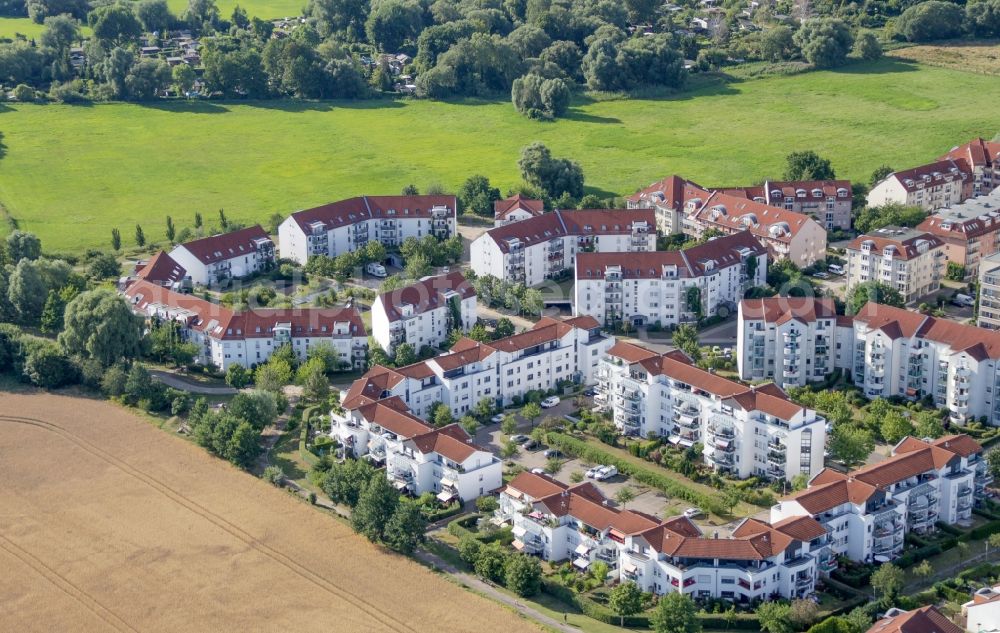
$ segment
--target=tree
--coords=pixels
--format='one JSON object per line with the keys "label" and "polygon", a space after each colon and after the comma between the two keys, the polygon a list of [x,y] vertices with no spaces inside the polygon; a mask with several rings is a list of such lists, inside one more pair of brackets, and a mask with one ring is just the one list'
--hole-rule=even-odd
{"label": "tree", "polygon": [[793,152],[786,156],[786,170],[784,175],[785,179],[793,181],[802,180],[826,180],[835,178],[835,173],[829,160],[821,158],[812,150]]}
{"label": "tree", "polygon": [[540,119],[552,119],[564,114],[569,107],[570,95],[569,89],[565,82],[559,78],[547,79],[537,74],[530,73],[522,77],[515,79],[512,85],[511,94],[512,103],[518,112],[531,118]]}
{"label": "tree", "polygon": [[616,501],[623,507],[624,507],[630,502],[635,499],[635,492],[631,487],[625,486],[618,490],[615,496]]}
{"label": "tree", "polygon": [[33,385],[47,389],[53,389],[72,384],[77,378],[77,371],[73,364],[57,345],[48,339],[29,337],[22,337],[23,348],[22,375]]}
{"label": "tree", "polygon": [[188,0],[188,5],[181,17],[192,29],[198,32],[206,31],[212,29],[219,19],[219,11],[214,0]]}
{"label": "tree", "polygon": [[481,547],[477,558],[474,564],[474,570],[476,575],[484,579],[499,582],[505,580],[506,568],[506,562],[509,555],[496,543]]}
{"label": "tree", "polygon": [[64,314],[66,303],[60,298],[60,293],[53,289],[50,289],[40,318],[40,325],[42,333],[51,333],[58,332],[62,329],[64,321]]}
{"label": "tree", "polygon": [[761,630],[770,633],[793,633],[793,629],[790,621],[790,613],[791,609],[788,604],[777,602],[764,602],[758,605],[756,612]]}
{"label": "tree", "polygon": [[203,226],[203,220],[201,212],[195,212],[194,217],[194,226],[197,230]]}
{"label": "tree", "polygon": [[921,411],[913,414],[911,418],[913,425],[913,431],[916,436],[922,438],[928,437],[933,438],[937,438],[945,435],[945,430],[940,415],[932,411]]}
{"label": "tree", "polygon": [[798,55],[798,49],[794,40],[794,33],[790,27],[783,25],[777,25],[763,31],[760,41],[760,53],[762,58],[767,61],[777,62],[789,60]]}
{"label": "tree", "polygon": [[1000,0],[982,0],[966,4],[966,26],[976,37],[989,38],[1000,36]]}
{"label": "tree", "polygon": [[175,21],[175,16],[171,13],[166,0],[144,0],[136,6],[136,14],[143,27],[146,32],[165,32]]}
{"label": "tree", "polygon": [[104,368],[122,360],[134,359],[140,354],[143,326],[141,317],[134,315],[126,302],[113,291],[105,289],[82,292],[66,305],[64,330],[59,336],[59,343],[69,354],[98,360]]}
{"label": "tree", "polygon": [[142,34],[142,26],[136,16],[131,3],[112,3],[102,6],[98,6],[87,15],[88,23],[93,31],[94,37],[110,48],[125,45],[138,39]]}
{"label": "tree", "polygon": [[930,560],[925,559],[922,561],[912,569],[913,573],[921,578],[926,578],[930,576],[933,572],[933,568],[929,561]]}
{"label": "tree", "polygon": [[387,526],[394,514],[399,503],[399,496],[390,484],[386,477],[376,475],[370,479],[352,512],[351,523],[355,531],[365,536],[372,542],[382,541],[385,536]]}
{"label": "tree", "polygon": [[447,404],[439,403],[431,409],[434,425],[439,428],[453,423],[454,419],[450,408]]}
{"label": "tree", "polygon": [[916,227],[927,217],[927,213],[920,206],[908,206],[897,203],[892,202],[876,207],[868,207],[858,212],[854,220],[855,228],[862,233],[869,233],[886,226]]}
{"label": "tree", "polygon": [[795,34],[794,40],[801,50],[804,58],[818,68],[829,68],[842,65],[846,62],[847,56],[853,46],[853,37],[849,26],[842,20],[835,18],[817,18],[806,21]]}
{"label": "tree", "polygon": [[512,414],[508,414],[503,417],[501,424],[501,432],[504,434],[509,436],[515,434],[517,430],[517,420]]}
{"label": "tree", "polygon": [[962,7],[953,3],[939,0],[930,0],[915,4],[906,9],[897,19],[895,25],[896,31],[910,42],[923,42],[957,37],[962,34],[964,28],[965,12]]}
{"label": "tree", "polygon": [[540,589],[542,572],[540,563],[538,559],[524,554],[516,554],[508,557],[504,566],[504,575],[506,587],[520,596],[527,597],[537,594]]}
{"label": "tree", "polygon": [[503,317],[498,322],[494,332],[495,339],[500,339],[509,337],[514,335],[515,331],[514,325],[510,319]]}
{"label": "tree", "polygon": [[430,260],[422,253],[418,253],[407,259],[405,270],[408,277],[412,279],[419,279],[427,275],[430,271]]}
{"label": "tree", "polygon": [[45,27],[40,38],[40,42],[43,47],[51,50],[56,56],[61,57],[66,54],[71,46],[76,42],[80,41],[81,37],[78,20],[67,14],[46,17],[44,21]]}
{"label": "tree", "polygon": [[285,385],[290,384],[292,380],[292,369],[289,363],[285,360],[273,358],[266,363],[258,366],[254,374],[254,382],[257,388],[275,393],[282,393]]}
{"label": "tree", "polygon": [[400,367],[411,365],[417,361],[417,355],[411,343],[403,342],[396,346],[394,357],[395,357],[395,364]]}
{"label": "tree", "polygon": [[19,230],[14,230],[6,237],[6,253],[8,262],[13,265],[17,265],[22,259],[37,260],[41,255],[41,241],[35,234]]}
{"label": "tree", "polygon": [[868,281],[857,285],[848,292],[846,304],[847,314],[857,315],[868,302],[902,308],[905,304],[904,298],[894,287],[879,281]]}
{"label": "tree", "polygon": [[862,59],[866,61],[873,61],[879,59],[883,56],[883,48],[876,35],[870,31],[864,31],[857,36],[854,46],[854,52]]}
{"label": "tree", "polygon": [[692,359],[692,361],[697,362],[701,360],[701,353],[697,330],[692,324],[681,324],[674,332],[672,336],[672,344],[683,352]]}
{"label": "tree", "polygon": [[884,563],[878,566],[871,576],[870,581],[872,587],[875,591],[876,595],[881,594],[881,604],[887,605],[892,603],[900,590],[903,586],[904,580],[904,573],[900,568],[890,563]]}
{"label": "tree", "polygon": [[832,457],[848,466],[864,461],[873,450],[875,445],[874,438],[868,430],[852,424],[835,425],[830,435],[829,450]]}
{"label": "tree", "polygon": [[890,444],[894,445],[907,436],[913,434],[913,427],[909,420],[896,410],[892,410],[882,417],[879,427],[883,439]]}
{"label": "tree", "polygon": [[412,501],[403,500],[398,503],[384,530],[384,543],[393,549],[404,554],[411,554],[424,540],[424,535],[426,528],[426,522],[421,513],[419,505]]}
{"label": "tree", "polygon": [[650,619],[653,630],[657,633],[700,633],[702,629],[701,621],[697,618],[697,607],[689,596],[679,592],[671,592],[660,599]]}
{"label": "tree", "polygon": [[255,428],[262,429],[273,424],[279,414],[277,400],[273,393],[260,390],[256,390],[248,392],[242,392],[233,397],[227,407],[227,413],[241,420],[251,423]]}
{"label": "tree", "polygon": [[819,618],[819,610],[818,606],[814,601],[807,599],[797,599],[792,601],[789,610],[788,619],[793,628],[800,631],[804,630],[811,626]]}
{"label": "tree", "polygon": [[300,383],[303,388],[303,397],[307,400],[313,402],[320,402],[326,399],[330,392],[330,385],[326,375],[326,364],[322,359],[314,358],[303,364],[298,370],[298,374],[301,378]]}
{"label": "tree", "polygon": [[501,197],[499,189],[491,186],[489,179],[482,175],[472,175],[464,182],[457,195],[462,213],[471,212],[477,215],[492,217],[493,213],[493,203]]}
{"label": "tree", "polygon": [[381,52],[395,52],[408,40],[415,39],[422,25],[422,10],[419,4],[411,0],[374,0],[365,23],[365,28],[368,38]]}
{"label": "tree", "polygon": [[146,242],[145,236],[141,225],[136,224],[135,229],[135,239],[136,245],[141,248],[145,246]]}
{"label": "tree", "polygon": [[323,490],[333,502],[353,508],[358,504],[360,496],[367,488],[370,481],[374,478],[380,478],[385,479],[384,473],[375,470],[371,463],[365,460],[346,459],[342,464],[334,464],[325,476],[322,485]]}
{"label": "tree", "polygon": [[250,383],[252,376],[251,371],[239,364],[231,364],[227,369],[225,377],[226,384],[236,389],[241,389],[245,387]]}
{"label": "tree", "polygon": [[250,467],[260,452],[260,431],[254,428],[249,422],[243,421],[238,424],[227,442],[224,456],[232,463],[242,468],[246,469]]}
{"label": "tree", "polygon": [[530,402],[523,406],[520,413],[522,417],[529,420],[532,428],[534,428],[534,424],[536,419],[541,416],[542,412],[541,408],[537,402]]}
{"label": "tree", "polygon": [[871,618],[864,607],[857,607],[845,615],[841,616],[843,622],[847,628],[846,633],[866,633],[869,629],[872,623]]}
{"label": "tree", "polygon": [[643,605],[643,594],[641,589],[633,582],[623,582],[612,589],[609,595],[608,604],[610,610],[620,616],[620,626],[624,628],[624,621],[625,617],[634,615],[642,611]]}
{"label": "tree", "polygon": [[121,237],[119,229],[113,228],[111,232],[111,243],[112,247],[115,252],[120,251],[121,247]]}
{"label": "tree", "polygon": [[583,194],[584,175],[582,169],[578,163],[570,160],[553,158],[549,149],[541,143],[536,142],[524,148],[518,164],[523,178],[528,183],[541,189],[551,198],[558,198],[564,194],[568,194],[574,198],[580,198]]}
{"label": "tree", "polygon": [[[893,168],[888,165],[883,164],[874,170],[869,180],[869,184],[872,188],[894,172]],[[866,230],[861,232],[868,232]]]}
{"label": "tree", "polygon": [[118,277],[121,273],[121,267],[119,262],[113,255],[106,253],[100,253],[89,259],[87,266],[87,273],[89,277],[96,280],[113,279]]}
{"label": "tree", "polygon": [[168,240],[172,243],[176,235],[176,229],[171,216],[167,215],[166,218],[166,236]]}
{"label": "tree", "polygon": [[42,313],[48,292],[48,287],[42,275],[36,262],[27,258],[22,258],[9,275],[7,297],[11,307],[16,314],[18,321],[25,324],[33,324],[37,322]]}

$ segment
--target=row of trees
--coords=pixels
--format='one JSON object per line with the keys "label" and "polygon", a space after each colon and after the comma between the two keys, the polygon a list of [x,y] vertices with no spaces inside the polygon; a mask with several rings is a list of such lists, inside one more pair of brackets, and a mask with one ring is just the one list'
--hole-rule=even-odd
{"label": "row of trees", "polygon": [[469,278],[476,291],[478,301],[490,307],[502,307],[516,311],[521,314],[534,315],[539,315],[544,305],[541,293],[538,289],[525,287],[524,284],[502,280],[491,275],[486,275]]}
{"label": "row of trees", "polygon": [[895,22],[895,29],[899,36],[911,42],[922,42],[955,38],[967,35],[986,38],[1000,36],[1000,0],[981,0],[963,5],[940,0],[929,0],[914,4],[905,10]]}

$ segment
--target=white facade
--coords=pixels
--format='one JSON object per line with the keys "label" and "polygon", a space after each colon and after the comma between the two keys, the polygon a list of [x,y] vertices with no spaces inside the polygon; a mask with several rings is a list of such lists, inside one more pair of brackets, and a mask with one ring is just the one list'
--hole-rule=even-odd
{"label": "white facade", "polygon": [[644,437],[651,434],[667,438],[672,443],[686,448],[701,443],[706,463],[721,471],[729,472],[741,478],[757,477],[790,480],[799,474],[814,475],[822,469],[826,437],[826,421],[814,411],[794,404],[774,384],[751,388],[695,367],[681,351],[660,355],[632,344],[620,342],[611,349],[601,363],[596,404],[612,413],[615,426],[624,434]]}
{"label": "white facade", "polygon": [[[698,319],[697,309],[703,317],[731,313],[748,288],[766,284],[767,251],[749,232],[716,238],[704,244],[680,251],[659,251],[648,253],[579,253],[575,268],[575,314],[589,316],[608,324],[627,320],[634,325],[655,324],[668,326]],[[697,301],[692,305],[689,288],[697,289]]]}
{"label": "white facade", "polygon": [[1000,329],[1000,253],[995,253],[981,261],[978,272],[979,290],[979,301],[977,317],[977,327],[995,330]]}
{"label": "white facade", "polygon": [[891,174],[872,187],[867,196],[868,206],[877,207],[890,203],[895,203],[910,206],[918,206],[928,211],[932,211],[962,202],[966,197],[963,192],[970,177],[956,161],[948,159]]}
{"label": "white facade", "polygon": [[962,613],[966,619],[966,629],[973,633],[1000,633],[1000,584],[991,588],[987,587],[977,590],[973,595],[973,599],[962,605]]}
{"label": "white facade", "polygon": [[850,318],[838,317],[832,299],[781,297],[761,298],[740,301],[737,336],[737,359],[740,378],[748,381],[773,380],[786,388],[824,380],[834,369],[851,369],[853,326]]}
{"label": "white facade", "polygon": [[246,277],[271,268],[275,262],[275,251],[273,242],[259,225],[249,228],[196,240],[176,246],[168,255],[171,259],[186,270],[193,283],[203,285],[214,285],[229,279]]}
{"label": "white facade", "polygon": [[372,306],[372,336],[387,353],[392,354],[400,343],[409,343],[417,353],[425,346],[438,347],[444,343],[453,329],[459,329],[467,333],[477,321],[477,304],[475,291],[459,271],[437,277],[427,277],[412,285],[379,295]]}
{"label": "white facade", "polygon": [[938,521],[950,524],[969,524],[974,497],[990,481],[980,445],[965,435],[944,437],[930,442],[907,437],[894,448],[893,455],[884,461],[846,474],[827,469],[811,480],[807,489],[782,500],[771,509],[771,521],[778,521],[793,517],[810,516],[824,526],[831,536],[831,545],[836,555],[867,562],[884,562],[898,556],[903,550],[905,534],[910,531],[923,532],[933,531]]}
{"label": "white facade", "polygon": [[875,281],[890,285],[899,292],[907,303],[912,303],[940,289],[940,282],[945,273],[946,260],[945,245],[938,237],[922,231],[895,227],[885,227],[872,233],[859,236],[846,247],[846,262],[845,270],[846,292],[863,283]]}
{"label": "white facade", "polygon": [[279,225],[279,248],[281,257],[304,265],[311,256],[322,255],[332,257],[362,248],[369,241],[377,241],[388,247],[399,247],[407,237],[421,238],[431,235],[444,239],[457,235],[456,204],[455,196],[419,196],[366,196],[349,199],[294,213]]}

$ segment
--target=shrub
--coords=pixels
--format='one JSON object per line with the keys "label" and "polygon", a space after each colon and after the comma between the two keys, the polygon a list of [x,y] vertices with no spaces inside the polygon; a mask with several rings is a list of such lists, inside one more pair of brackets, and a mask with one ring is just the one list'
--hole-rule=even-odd
{"label": "shrub", "polygon": [[278,487],[283,487],[284,473],[281,468],[275,465],[272,465],[265,468],[262,474],[262,478],[266,481]]}

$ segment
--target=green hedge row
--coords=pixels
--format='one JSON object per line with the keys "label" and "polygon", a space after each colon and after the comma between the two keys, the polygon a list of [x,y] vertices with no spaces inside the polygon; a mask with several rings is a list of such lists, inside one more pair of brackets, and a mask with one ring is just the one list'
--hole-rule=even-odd
{"label": "green hedge row", "polygon": [[548,444],[558,448],[566,454],[590,462],[616,466],[620,473],[629,475],[638,482],[659,489],[672,497],[685,500],[715,514],[723,514],[728,511],[718,498],[703,493],[690,488],[665,474],[659,473],[652,469],[643,468],[626,461],[576,438],[558,432],[549,432],[548,437]]}
{"label": "green hedge row", "polygon": [[958,538],[958,540],[963,541],[978,540],[987,538],[992,534],[1000,532],[1000,520],[995,520],[968,531]]}
{"label": "green hedge row", "polygon": [[304,409],[301,416],[302,422],[302,426],[300,431],[299,446],[299,450],[300,456],[305,462],[311,466],[315,466],[319,460],[307,447],[309,429],[311,425],[310,421],[311,415],[316,408],[315,404],[314,406]]}
{"label": "green hedge row", "polygon": [[944,549],[942,545],[932,544],[907,551],[898,557],[893,563],[900,568],[906,569],[931,556],[941,554]]}
{"label": "green hedge row", "polygon": [[444,508],[440,508],[429,512],[424,512],[424,517],[428,523],[433,523],[459,514],[462,510],[462,504],[457,501],[453,501],[450,505]]}

